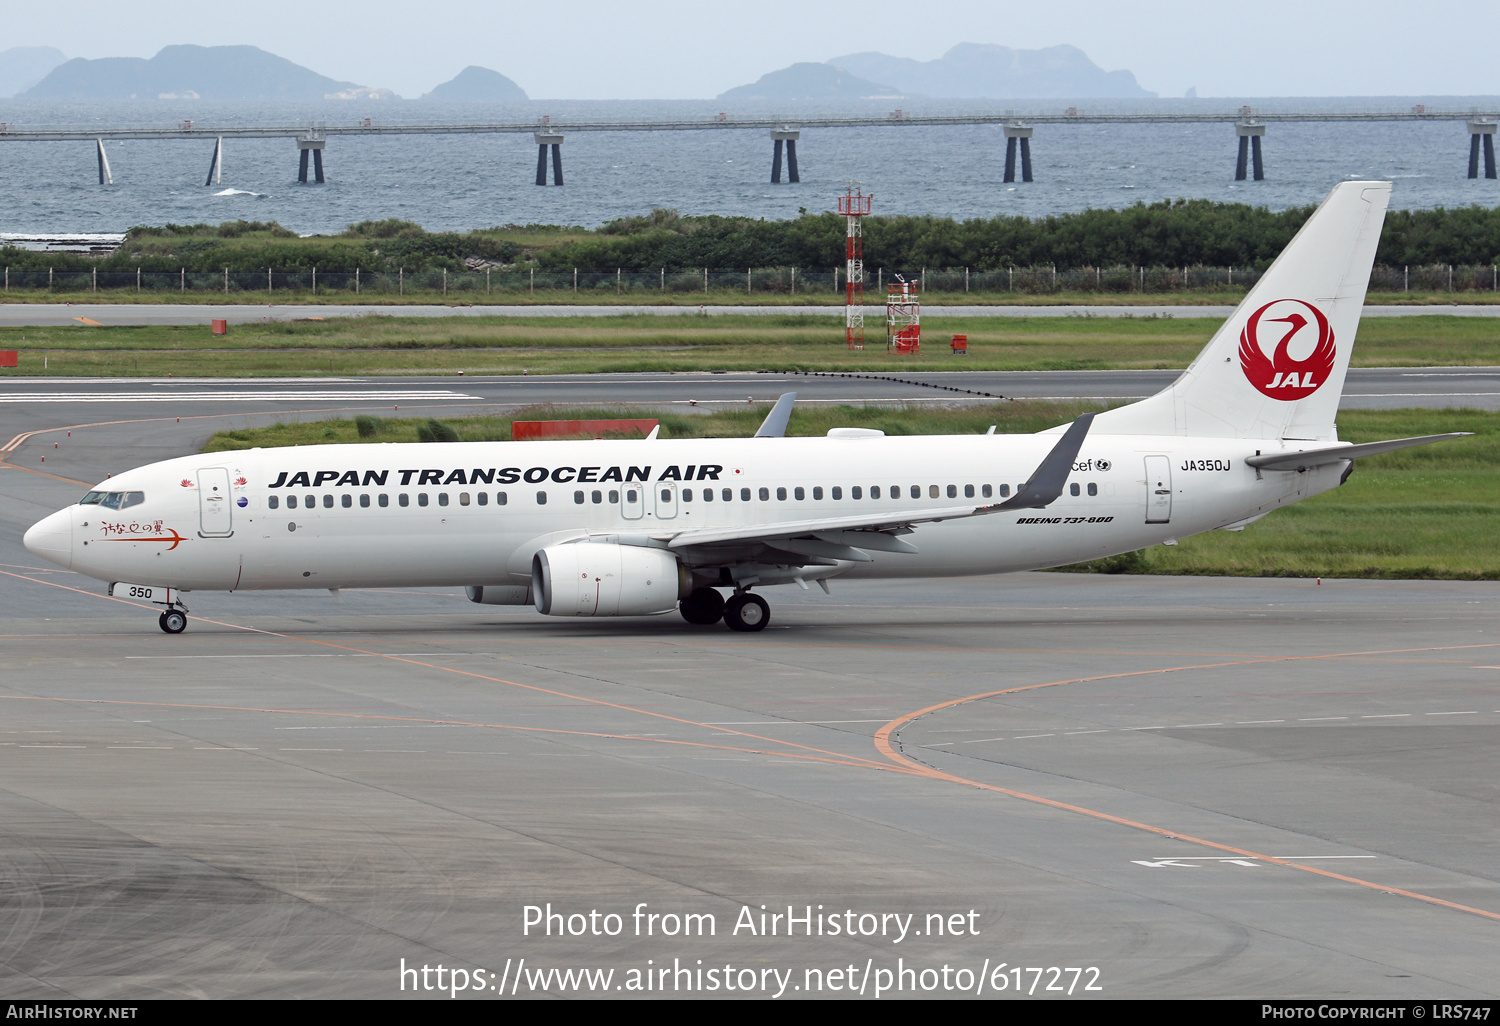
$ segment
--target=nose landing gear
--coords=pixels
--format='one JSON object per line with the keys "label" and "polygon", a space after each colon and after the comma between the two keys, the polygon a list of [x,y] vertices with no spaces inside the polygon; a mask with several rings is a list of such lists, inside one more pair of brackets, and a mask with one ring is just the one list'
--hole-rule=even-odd
{"label": "nose landing gear", "polygon": [[185,631],[187,624],[187,616],[184,610],[176,608],[169,608],[160,614],[159,625],[162,631],[171,634],[179,634]]}

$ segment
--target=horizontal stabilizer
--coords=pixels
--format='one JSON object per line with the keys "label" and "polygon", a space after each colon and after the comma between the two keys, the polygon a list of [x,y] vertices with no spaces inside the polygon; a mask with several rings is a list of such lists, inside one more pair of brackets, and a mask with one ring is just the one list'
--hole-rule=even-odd
{"label": "horizontal stabilizer", "polygon": [[1340,461],[1359,458],[1471,435],[1471,432],[1457,432],[1314,449],[1291,453],[1277,453],[1247,457],[1246,464],[1257,469],[1268,470],[1299,471]]}

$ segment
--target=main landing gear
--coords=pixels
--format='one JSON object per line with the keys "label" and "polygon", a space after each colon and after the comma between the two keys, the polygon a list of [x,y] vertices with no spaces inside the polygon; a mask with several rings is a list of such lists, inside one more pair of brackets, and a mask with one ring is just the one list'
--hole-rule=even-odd
{"label": "main landing gear", "polygon": [[726,601],[715,588],[697,588],[681,601],[678,611],[688,623],[698,625],[711,625],[722,619],[731,630],[742,632],[757,632],[766,628],[770,618],[769,605],[763,598],[745,591],[738,591]]}
{"label": "main landing gear", "polygon": [[171,634],[179,634],[185,631],[188,620],[185,610],[173,607],[165,610],[159,616],[159,626],[162,631]]}

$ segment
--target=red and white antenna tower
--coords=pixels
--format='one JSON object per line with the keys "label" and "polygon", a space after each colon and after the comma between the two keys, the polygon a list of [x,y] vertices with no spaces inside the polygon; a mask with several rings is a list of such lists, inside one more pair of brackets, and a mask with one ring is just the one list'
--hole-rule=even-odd
{"label": "red and white antenna tower", "polygon": [[838,212],[847,220],[846,247],[846,346],[852,350],[864,350],[864,308],[863,304],[864,276],[862,219],[870,213],[872,197],[861,193],[861,182],[846,182],[846,193],[838,198]]}

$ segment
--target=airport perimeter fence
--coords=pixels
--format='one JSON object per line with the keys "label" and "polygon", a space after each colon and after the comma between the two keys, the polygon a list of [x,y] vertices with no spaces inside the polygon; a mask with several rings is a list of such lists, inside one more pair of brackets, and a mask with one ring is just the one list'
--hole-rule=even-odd
{"label": "airport perimeter fence", "polygon": [[[4,292],[115,292],[220,294],[303,297],[442,295],[466,298],[543,294],[565,300],[568,295],[647,297],[651,295],[776,294],[789,296],[844,295],[845,270],[791,268],[654,270],[521,269],[323,272],[315,270],[211,271],[18,270],[6,267],[3,274]],[[1198,267],[1083,268],[919,269],[904,274],[924,292],[948,295],[969,293],[1035,295],[1082,293],[1107,295],[1234,291],[1254,285],[1264,272],[1254,268]],[[1371,271],[1370,290],[1380,292],[1500,292],[1500,276],[1495,265],[1377,266]],[[877,267],[866,269],[866,303],[879,303],[886,287],[903,279],[900,273]]]}

